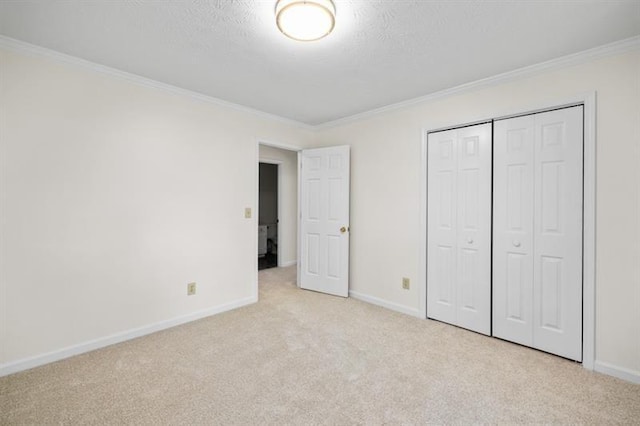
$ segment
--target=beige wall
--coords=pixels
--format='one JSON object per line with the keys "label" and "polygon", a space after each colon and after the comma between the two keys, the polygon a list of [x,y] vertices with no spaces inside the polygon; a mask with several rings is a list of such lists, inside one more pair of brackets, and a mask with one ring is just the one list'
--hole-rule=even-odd
{"label": "beige wall", "polygon": [[270,146],[260,145],[259,150],[259,155],[261,160],[274,161],[281,162],[279,163],[281,181],[280,186],[279,200],[281,208],[279,212],[278,237],[278,251],[279,261],[284,265],[291,265],[297,262],[297,181],[298,177],[297,170],[297,152],[276,148]]}
{"label": "beige wall", "polygon": [[420,276],[420,245],[423,237],[420,233],[421,150],[422,128],[433,129],[499,116],[509,111],[526,111],[535,105],[548,104],[589,91],[597,91],[597,191],[596,360],[627,370],[640,377],[640,212],[640,52],[636,51],[560,70],[544,72],[536,76],[423,103],[323,130],[317,135],[322,145],[351,144],[352,172],[351,201],[351,290],[386,302],[408,312],[418,312],[420,305],[420,287],[414,284],[409,291],[401,289],[401,277],[411,277],[414,283]]}
{"label": "beige wall", "polygon": [[[1,187],[0,306],[0,366],[147,326],[255,300],[257,218],[244,219],[244,207],[256,208],[257,139],[262,138],[291,144],[304,143],[312,134],[274,120],[128,82],[113,76],[47,59],[0,50]],[[186,283],[197,281],[197,295],[186,297]]]}

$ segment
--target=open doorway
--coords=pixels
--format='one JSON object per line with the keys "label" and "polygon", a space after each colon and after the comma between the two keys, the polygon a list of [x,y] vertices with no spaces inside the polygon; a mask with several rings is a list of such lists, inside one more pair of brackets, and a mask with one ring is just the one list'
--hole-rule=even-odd
{"label": "open doorway", "polygon": [[258,249],[258,270],[266,269],[278,266],[278,214],[279,164],[274,164],[259,162],[259,204]]}
{"label": "open doorway", "polygon": [[[257,300],[259,291],[258,284],[260,277],[288,271],[283,268],[296,266],[296,285],[301,288],[348,297],[349,188],[349,146],[328,147],[303,150],[297,147],[258,140],[256,164],[256,207],[258,211],[255,217],[256,235],[256,252],[261,246],[260,255],[264,254],[265,260],[256,262],[256,274],[255,287]],[[259,215],[264,203],[259,199],[268,189],[260,186],[260,179],[266,179],[264,169],[260,172],[261,163],[277,164],[277,215],[276,226],[271,235],[276,234],[275,246],[269,244],[269,219]],[[260,263],[268,263],[267,252],[268,248],[275,249],[278,270],[259,271]],[[318,206],[325,213],[309,209],[305,220],[301,204],[311,208]],[[324,231],[314,232],[308,228],[311,221],[315,227],[319,222]],[[313,283],[305,277],[317,274],[321,278]],[[299,244],[305,232],[308,238],[304,238],[305,244]],[[314,268],[322,271],[321,275],[314,272]]]}
{"label": "open doorway", "polygon": [[256,217],[257,221],[258,257],[257,262],[258,270],[275,267],[285,267],[295,265],[297,260],[298,165],[298,148],[259,141],[258,145],[257,184],[257,210]]}

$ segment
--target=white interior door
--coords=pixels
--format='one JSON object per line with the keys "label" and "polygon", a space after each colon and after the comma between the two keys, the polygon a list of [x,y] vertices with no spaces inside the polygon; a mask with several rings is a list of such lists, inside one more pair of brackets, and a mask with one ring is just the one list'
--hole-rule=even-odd
{"label": "white interior door", "polygon": [[582,261],[583,137],[582,106],[521,117],[498,121],[495,128],[494,193],[494,335],[572,359],[582,361]]}
{"label": "white interior door", "polygon": [[485,334],[490,334],[491,325],[491,123],[428,134],[428,200],[427,295],[427,316]]}
{"label": "white interior door", "polygon": [[349,200],[350,178],[350,155],[349,146],[334,147],[304,150],[300,152],[300,254],[299,279],[301,288],[344,297],[348,297],[349,257]]}

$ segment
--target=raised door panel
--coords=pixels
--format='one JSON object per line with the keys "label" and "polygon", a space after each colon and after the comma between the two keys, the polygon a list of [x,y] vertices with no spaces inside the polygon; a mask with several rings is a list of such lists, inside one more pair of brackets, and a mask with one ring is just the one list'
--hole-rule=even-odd
{"label": "raised door panel", "polygon": [[496,121],[494,126],[493,207],[493,336],[531,346],[533,341],[532,327],[533,323],[532,301],[533,295],[533,182],[534,120],[532,115],[505,120]]}
{"label": "raised door panel", "polygon": [[582,107],[573,107],[535,115],[535,167],[534,286],[533,303],[534,309],[533,346],[580,362],[582,355],[582,211],[583,140]]}

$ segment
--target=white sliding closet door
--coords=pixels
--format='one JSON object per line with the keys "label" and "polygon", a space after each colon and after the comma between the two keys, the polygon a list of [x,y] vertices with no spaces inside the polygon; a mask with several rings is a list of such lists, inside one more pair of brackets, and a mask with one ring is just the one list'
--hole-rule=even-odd
{"label": "white sliding closet door", "polygon": [[582,262],[583,130],[582,107],[578,106],[495,122],[494,161],[494,194],[493,299],[493,334],[498,337],[536,348],[578,361],[582,360]]}
{"label": "white sliding closet door", "polygon": [[428,134],[428,242],[427,265],[427,313],[428,317],[486,334],[490,334],[491,325],[491,169],[491,123]]}

